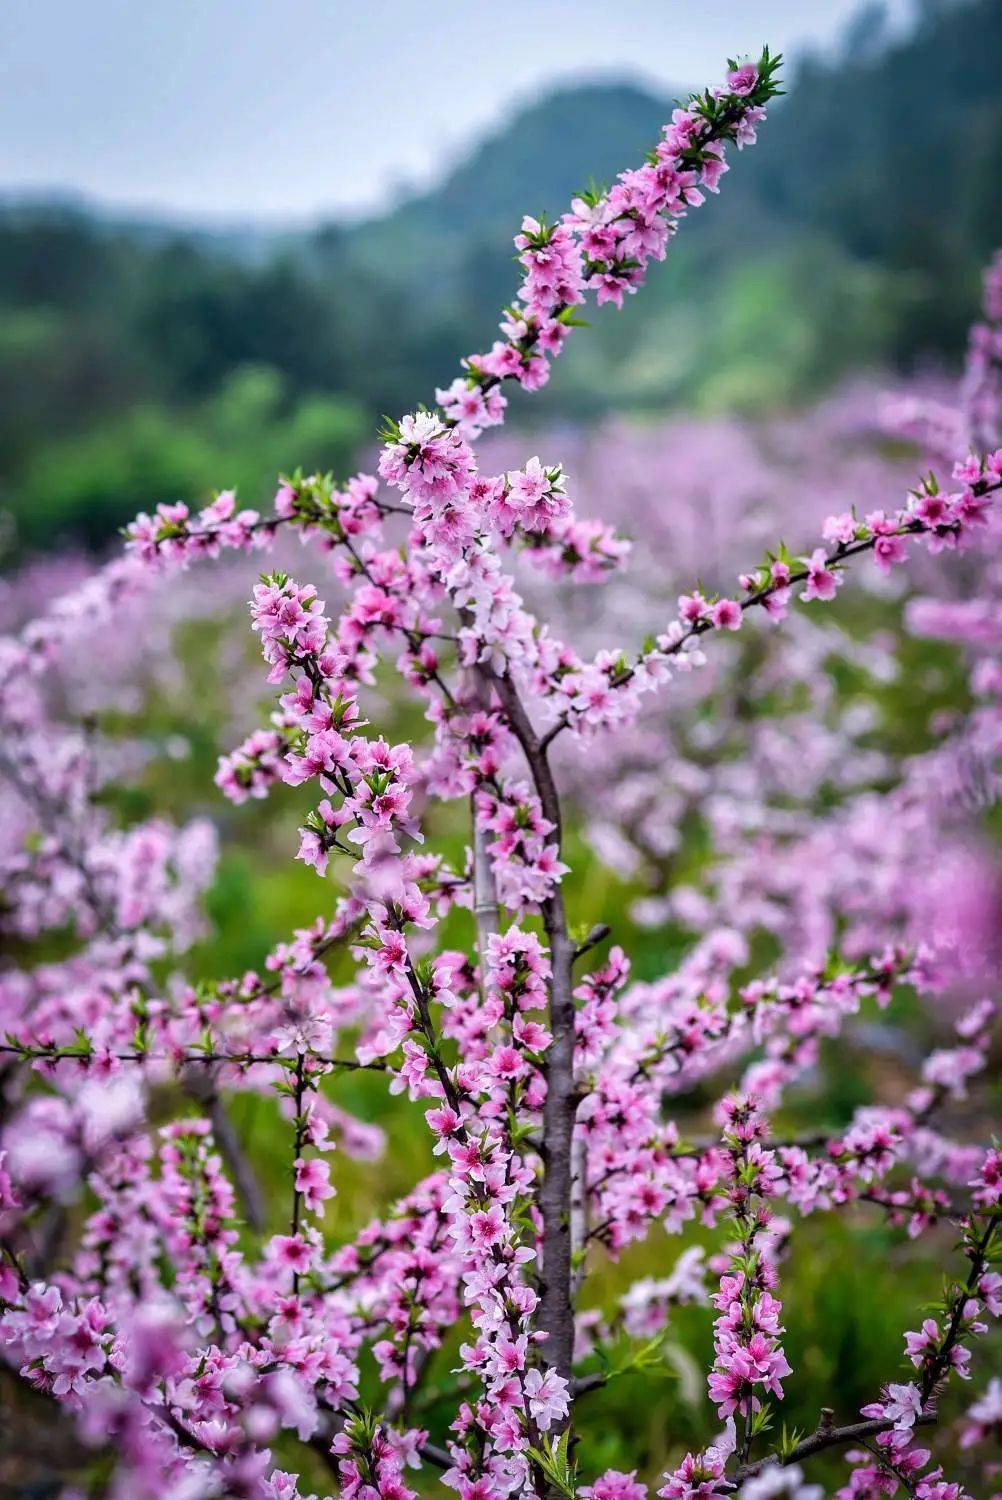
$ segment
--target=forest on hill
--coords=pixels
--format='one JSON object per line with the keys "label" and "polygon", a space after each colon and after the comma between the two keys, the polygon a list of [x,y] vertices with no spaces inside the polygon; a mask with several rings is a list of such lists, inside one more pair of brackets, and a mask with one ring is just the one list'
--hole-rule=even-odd
{"label": "forest on hill", "polygon": [[[573,192],[641,154],[654,141],[668,101],[632,84],[602,81],[567,85],[513,113],[436,187],[365,223],[326,223],[304,233],[260,228],[229,232],[127,220],[81,205],[27,198],[0,205],[0,503],[8,558],[54,533],[97,545],[138,508],[231,485],[256,501],[293,457],[321,469],[345,470],[381,412],[408,409],[422,393],[451,376],[462,353],[490,344],[498,311],[515,286],[510,241],[525,205],[558,214]],[[759,145],[708,211],[694,219],[643,301],[618,318],[599,314],[593,336],[570,354],[561,379],[533,410],[582,420],[605,408],[769,411],[812,397],[860,367],[907,370],[956,361],[977,302],[980,269],[1002,236],[1002,198],[988,186],[1002,180],[1002,98],[996,69],[1002,50],[1002,7],[994,0],[926,0],[909,35],[888,40],[881,6],[861,10],[836,56],[801,59]]]}

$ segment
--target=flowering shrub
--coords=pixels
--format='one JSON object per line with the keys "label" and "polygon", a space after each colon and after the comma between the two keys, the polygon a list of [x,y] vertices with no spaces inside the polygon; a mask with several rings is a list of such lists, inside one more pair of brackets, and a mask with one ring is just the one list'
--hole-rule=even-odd
{"label": "flowering shrub", "polygon": [[[759,724],[749,758],[748,802],[777,818],[755,841],[738,823],[699,892],[675,882],[649,920],[687,917],[700,936],[666,975],[637,982],[608,922],[579,931],[563,897],[569,857],[554,753],[600,768],[604,742],[622,748],[659,693],[684,704],[687,679],[730,639],[779,629],[799,601],[817,612],[867,563],[889,577],[916,551],[938,571],[965,566],[992,542],[1002,454],[980,440],[998,406],[998,277],[990,278],[989,323],[975,337],[976,448],[955,451],[947,489],[929,472],[900,503],[834,511],[802,554],[780,545],[742,570],[732,595],[692,582],[638,650],[581,654],[529,609],[511,570],[519,559],[551,582],[596,583],[622,566],[629,550],[606,523],[579,520],[562,466],[535,458],[493,474],[478,459],[478,438],[504,420],[508,388],[539,389],[589,298],[619,306],[661,257],[684,214],[720,186],[728,146],[750,144],[778,83],[769,53],[675,113],[645,165],[576,200],[557,225],[526,218],[515,241],[524,281],[495,342],[425,409],[386,425],[377,478],[288,475],[268,513],[242,508],[227,491],[199,514],[167,504],[128,527],[128,551],[2,644],[3,772],[19,792],[18,835],[3,846],[4,928],[26,951],[41,934],[62,936],[61,953],[2,973],[4,1119],[0,1159],[0,1349],[26,1385],[70,1414],[115,1496],[298,1496],[301,1482],[278,1454],[316,1456],[344,1496],[398,1500],[440,1482],[467,1500],[514,1494],[641,1500],[636,1471],[597,1470],[586,1429],[588,1397],[628,1370],[648,1370],[676,1306],[709,1303],[715,1314],[707,1390],[719,1434],[657,1481],[662,1497],[816,1495],[814,1456],[844,1449],[852,1464],[841,1495],[960,1496],[924,1444],[950,1381],[971,1376],[976,1344],[1002,1306],[1002,1279],[993,1270],[1002,1168],[998,1151],[945,1128],[988,1058],[994,961],[985,889],[959,844],[927,911],[905,875],[937,836],[932,787],[974,760],[988,779],[999,742],[998,608],[989,598],[916,606],[913,626],[971,643],[971,707],[947,737],[885,787],[783,820],[778,756]],[[231,550],[263,554],[286,532],[319,550],[346,599],[337,619],[312,585],[274,567],[254,586],[250,614],[278,706],[220,762],[216,785],[237,806],[293,786],[310,799],[298,859],[346,885],[334,908],[275,948],[261,973],[191,984],[181,976],[214,857],[210,829],[155,820],[119,827],[98,791],[113,774],[83,727],[66,726],[45,689],[96,622],[117,628],[160,579]],[[959,1240],[938,1305],[902,1334],[905,1365],[845,1421],[827,1406],[809,1435],[777,1425],[791,1381],[780,1278],[802,1217],[873,1212],[917,1238],[948,1222]],[[953,1002],[953,1040],[930,1053],[897,1103],[859,1108],[843,1129],[785,1136],[773,1119],[856,1015],[903,994]],[[336,1100],[340,1079],[371,1073],[422,1115],[434,1168],[353,1239],[331,1243],[322,1227],[338,1185],[335,1152],[371,1159],[380,1134]],[[284,1201],[266,1205],[229,1108],[239,1094],[277,1100],[286,1143]],[[690,1240],[661,1278],[636,1278],[613,1305],[586,1302],[594,1270],[650,1236],[656,1224]],[[431,746],[379,736],[366,715],[387,655],[423,705]],[[749,690],[812,689],[820,657],[808,647],[797,661],[768,638]],[[469,845],[459,859],[425,841],[443,801],[469,809]],[[971,1405],[961,1442],[975,1450],[999,1423],[997,1381]],[[676,1105],[710,1088],[709,1134],[683,1134]],[[68,1252],[57,1242],[82,1181],[90,1190]],[[775,939],[774,963],[756,973],[750,947],[760,929]],[[348,983],[335,983],[327,963],[340,953],[355,963]],[[830,762],[823,754],[800,797],[803,812]],[[683,752],[667,770],[695,779]]]}

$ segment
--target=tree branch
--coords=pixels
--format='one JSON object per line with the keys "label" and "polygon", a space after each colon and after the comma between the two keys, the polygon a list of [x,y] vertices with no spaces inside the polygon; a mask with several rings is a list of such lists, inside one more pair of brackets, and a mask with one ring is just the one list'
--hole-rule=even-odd
{"label": "tree branch", "polygon": [[[835,1427],[825,1420],[824,1413],[817,1429],[785,1455],[771,1454],[752,1463],[739,1466],[734,1475],[734,1485],[738,1486],[770,1464],[790,1465],[798,1463],[830,1448],[862,1440],[888,1430],[894,1425],[892,1419],[879,1418],[856,1422],[839,1427]],[[917,1425],[932,1425],[937,1419],[937,1413],[930,1411],[917,1419]]]}
{"label": "tree branch", "polygon": [[[549,1019],[552,1041],[546,1055],[547,1096],[544,1104],[542,1153],[545,1172],[538,1202],[543,1221],[542,1281],[539,1326],[547,1334],[544,1355],[562,1377],[570,1381],[573,1354],[574,1332],[571,1263],[571,1192],[573,1172],[573,1131],[578,1100],[574,1080],[575,1013],[572,972],[576,948],[569,936],[563,898],[558,885],[541,907],[550,950],[551,971]],[[552,823],[559,854],[562,825],[559,797],[548,759],[510,676],[492,678],[509,725],[521,745],[545,817]]]}
{"label": "tree branch", "polygon": [[[490,859],[486,830],[481,825],[474,794],[471,798],[471,817],[473,837],[473,909],[476,928],[482,992],[486,967],[486,957],[489,938],[499,932],[500,922],[496,885]],[[468,674],[471,697],[477,706],[485,709],[489,707],[491,683],[489,675],[484,668],[476,666]],[[466,612],[460,612],[465,624]]]}
{"label": "tree branch", "polygon": [[259,1233],[263,1231],[266,1220],[266,1209],[260,1185],[241,1143],[237,1131],[218,1091],[214,1071],[188,1067],[183,1074],[183,1085],[187,1093],[208,1109],[213,1135],[229,1170],[249,1227]]}

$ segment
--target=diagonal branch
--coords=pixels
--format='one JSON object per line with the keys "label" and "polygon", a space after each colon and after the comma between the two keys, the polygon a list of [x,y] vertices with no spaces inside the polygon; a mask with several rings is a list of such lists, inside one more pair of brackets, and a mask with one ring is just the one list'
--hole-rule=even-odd
{"label": "diagonal branch", "polygon": [[[790,1465],[799,1463],[828,1449],[860,1441],[886,1431],[894,1426],[893,1419],[875,1418],[835,1427],[830,1421],[830,1409],[825,1409],[817,1429],[783,1456],[772,1454],[749,1464],[742,1465],[735,1471],[734,1484],[738,1486],[770,1464]],[[917,1419],[917,1425],[932,1425],[937,1419],[936,1412],[929,1412]]]}

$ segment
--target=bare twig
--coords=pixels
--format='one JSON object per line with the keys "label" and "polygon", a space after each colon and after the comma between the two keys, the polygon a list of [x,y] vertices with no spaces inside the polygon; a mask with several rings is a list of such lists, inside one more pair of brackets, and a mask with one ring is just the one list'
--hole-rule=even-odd
{"label": "bare twig", "polygon": [[[828,1449],[860,1441],[890,1429],[894,1425],[893,1418],[876,1418],[835,1427],[830,1420],[830,1408],[824,1408],[816,1431],[804,1439],[785,1455],[771,1454],[752,1463],[739,1466],[734,1475],[734,1485],[738,1486],[770,1464],[786,1466],[800,1462]],[[936,1413],[928,1413],[917,1419],[919,1425],[932,1425],[936,1420]]]}
{"label": "bare twig", "polygon": [[598,923],[592,927],[588,934],[574,950],[573,960],[575,963],[611,935],[611,927],[605,923]]}

